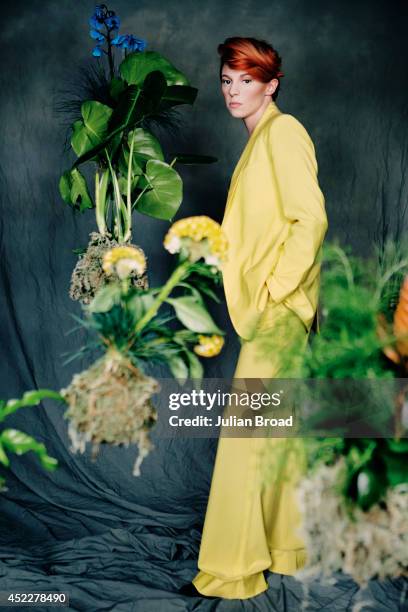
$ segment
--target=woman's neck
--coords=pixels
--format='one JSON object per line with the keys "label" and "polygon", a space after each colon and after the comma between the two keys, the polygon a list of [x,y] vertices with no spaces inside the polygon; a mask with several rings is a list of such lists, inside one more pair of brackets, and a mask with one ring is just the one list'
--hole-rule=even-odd
{"label": "woman's neck", "polygon": [[244,122],[250,137],[257,124],[261,118],[267,107],[271,104],[274,104],[270,96],[268,96],[266,102],[254,113],[243,119]]}

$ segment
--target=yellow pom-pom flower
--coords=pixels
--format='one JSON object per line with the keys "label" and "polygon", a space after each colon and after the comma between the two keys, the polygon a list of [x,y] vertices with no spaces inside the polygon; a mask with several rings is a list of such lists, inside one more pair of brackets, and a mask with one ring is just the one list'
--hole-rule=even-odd
{"label": "yellow pom-pom flower", "polygon": [[199,344],[195,345],[193,349],[196,354],[202,357],[213,357],[219,354],[223,348],[224,342],[224,337],[217,335],[208,336],[204,335],[198,335]]}
{"label": "yellow pom-pom flower", "polygon": [[142,250],[132,246],[118,246],[106,252],[103,259],[103,269],[107,275],[111,275],[115,270],[120,279],[126,279],[134,269],[138,275],[142,275],[146,269],[146,260]]}
{"label": "yellow pom-pom flower", "polygon": [[196,261],[202,257],[208,265],[212,265],[220,268],[222,263],[226,258],[228,244],[227,239],[220,226],[217,222],[207,216],[203,215],[190,217],[179,220],[173,224],[166,235],[163,243],[166,250],[173,254],[181,251],[182,247],[186,250],[191,261]]}

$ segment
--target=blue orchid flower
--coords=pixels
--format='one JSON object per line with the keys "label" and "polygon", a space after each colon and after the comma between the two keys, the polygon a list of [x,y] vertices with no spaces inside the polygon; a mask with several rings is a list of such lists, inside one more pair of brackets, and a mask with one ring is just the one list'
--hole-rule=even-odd
{"label": "blue orchid flower", "polygon": [[111,41],[113,46],[122,47],[126,37],[125,35],[118,35]]}
{"label": "blue orchid flower", "polygon": [[94,29],[91,29],[90,31],[90,35],[91,37],[99,42],[103,42],[105,39],[105,35],[100,32]]}
{"label": "blue orchid flower", "polygon": [[[93,56],[99,58],[103,55],[108,55],[110,76],[113,78],[115,73],[113,47],[125,49],[125,53],[130,52],[140,52],[145,50],[147,43],[144,39],[140,39],[133,35],[125,35],[117,33],[115,37],[111,40],[111,32],[119,29],[121,21],[119,17],[104,4],[95,5],[95,11],[89,21],[91,27],[90,32],[91,38],[95,40],[97,44],[92,51]],[[106,42],[107,49],[103,48]]]}
{"label": "blue orchid flower", "polygon": [[101,57],[101,56],[104,51],[98,44],[94,49],[93,48],[92,55],[95,57]]}
{"label": "blue orchid flower", "polygon": [[114,14],[111,16],[106,18],[105,20],[105,24],[110,31],[119,29],[120,25],[120,18]]}
{"label": "blue orchid flower", "polygon": [[99,5],[96,5],[94,13],[89,21],[92,29],[97,30],[101,30],[105,26],[110,31],[119,29],[120,25],[120,20],[114,11],[108,10],[107,6],[103,4]]}
{"label": "blue orchid flower", "polygon": [[133,35],[117,35],[112,41],[112,45],[116,46],[120,48],[129,50],[130,51],[144,51],[147,46],[147,42],[143,39],[139,39]]}
{"label": "blue orchid flower", "polygon": [[96,29],[99,30],[103,28],[105,17],[105,12],[106,6],[104,5],[96,5],[94,13],[89,21],[91,27]]}

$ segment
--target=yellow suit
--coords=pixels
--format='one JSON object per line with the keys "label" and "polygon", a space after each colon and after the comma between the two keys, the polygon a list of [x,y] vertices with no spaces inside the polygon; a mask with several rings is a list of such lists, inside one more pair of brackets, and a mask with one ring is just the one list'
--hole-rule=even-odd
{"label": "yellow suit", "polygon": [[243,339],[250,339],[253,335],[256,324],[266,305],[269,293],[275,303],[283,302],[302,319],[307,329],[311,326],[316,312],[319,292],[320,250],[328,225],[323,196],[317,181],[317,166],[313,143],[301,123],[291,115],[281,113],[276,104],[271,102],[258,122],[247,143],[232,176],[222,227],[228,239],[228,261],[223,268],[224,287],[230,317],[237,332]]}
{"label": "yellow suit", "polygon": [[[318,299],[321,246],[328,226],[323,197],[317,181],[317,167],[313,144],[305,129],[294,117],[280,112],[273,101],[266,109],[251,135],[232,176],[222,227],[229,241],[228,262],[223,269],[224,286],[229,313],[242,345],[234,378],[292,378],[296,369],[292,367],[294,346],[299,352],[305,347],[316,311]],[[301,473],[297,460],[291,454],[266,484],[262,481],[265,468],[262,457],[277,457],[286,444],[285,438],[265,438],[259,437],[231,438],[222,431],[219,439],[198,560],[199,571],[192,582],[200,593],[231,599],[247,599],[268,589],[263,570],[292,575],[304,564],[306,556],[303,540],[298,531],[301,518],[295,495],[295,484]]]}

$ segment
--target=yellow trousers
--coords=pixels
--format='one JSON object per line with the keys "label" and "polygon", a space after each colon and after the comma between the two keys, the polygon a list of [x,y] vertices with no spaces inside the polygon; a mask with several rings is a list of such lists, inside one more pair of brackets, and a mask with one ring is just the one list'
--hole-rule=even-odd
{"label": "yellow trousers", "polygon": [[[223,436],[221,429],[203,530],[198,561],[199,571],[192,582],[201,594],[230,599],[246,599],[267,590],[267,585],[263,571],[268,569],[273,572],[292,575],[305,564],[306,557],[305,544],[298,533],[301,517],[295,494],[295,485],[301,471],[293,454],[283,469],[292,476],[288,480],[276,474],[265,485],[262,457],[266,453],[278,453],[287,442],[287,438],[253,437],[232,438]],[[277,304],[270,299],[261,317],[254,339],[243,342],[233,379],[256,378],[296,378],[293,356],[294,346],[300,353],[306,346],[309,333],[298,316],[282,304]]]}

